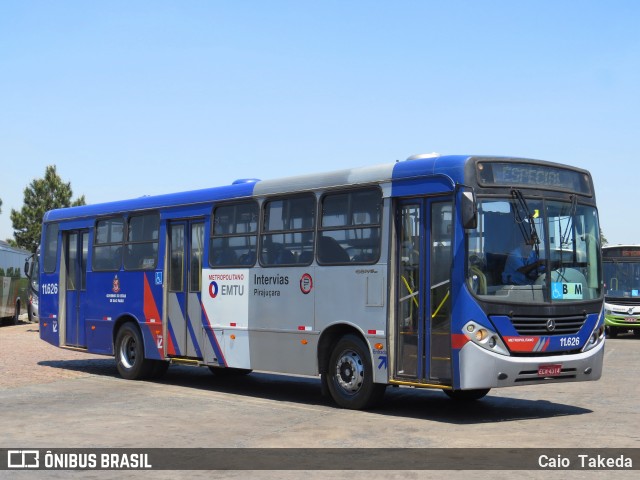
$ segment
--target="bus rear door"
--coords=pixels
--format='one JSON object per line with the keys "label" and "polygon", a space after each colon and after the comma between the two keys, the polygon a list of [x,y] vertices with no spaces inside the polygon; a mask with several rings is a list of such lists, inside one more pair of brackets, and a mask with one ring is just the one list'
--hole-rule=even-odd
{"label": "bus rear door", "polygon": [[181,357],[202,358],[203,319],[200,295],[200,286],[202,274],[202,264],[204,245],[204,223],[200,220],[171,221],[169,229],[170,253],[169,274],[168,311],[168,331],[171,341],[168,346],[168,355]]}
{"label": "bus rear door", "polygon": [[64,233],[64,264],[66,272],[65,279],[65,301],[66,305],[65,312],[65,344],[71,346],[86,347],[86,335],[84,326],[86,298],[86,274],[89,234],[88,230],[71,230]]}

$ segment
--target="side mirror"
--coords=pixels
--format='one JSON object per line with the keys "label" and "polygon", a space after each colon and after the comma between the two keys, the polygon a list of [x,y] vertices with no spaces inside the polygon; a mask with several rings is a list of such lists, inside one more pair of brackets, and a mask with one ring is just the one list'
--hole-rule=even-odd
{"label": "side mirror", "polygon": [[29,278],[30,274],[29,269],[30,263],[28,257],[25,261],[24,268],[24,273],[27,278]]}
{"label": "side mirror", "polygon": [[463,228],[468,229],[473,229],[477,228],[477,206],[474,193],[473,191],[463,191],[461,194],[461,212]]}

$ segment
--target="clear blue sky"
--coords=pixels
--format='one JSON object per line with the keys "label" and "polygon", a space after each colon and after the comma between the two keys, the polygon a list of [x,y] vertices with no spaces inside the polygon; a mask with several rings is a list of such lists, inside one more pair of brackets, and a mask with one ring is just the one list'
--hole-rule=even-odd
{"label": "clear blue sky", "polygon": [[13,237],[9,210],[22,208],[23,190],[33,178],[43,178],[46,166],[54,163],[63,179],[71,182],[75,197],[83,194],[92,203],[226,184],[243,177],[267,178],[388,162],[418,153],[514,155],[567,163],[589,169],[594,176],[603,230],[610,243],[640,243],[639,191],[640,89],[640,1],[507,0],[503,1],[242,1],[64,1],[1,0],[0,5],[0,199],[0,239]]}

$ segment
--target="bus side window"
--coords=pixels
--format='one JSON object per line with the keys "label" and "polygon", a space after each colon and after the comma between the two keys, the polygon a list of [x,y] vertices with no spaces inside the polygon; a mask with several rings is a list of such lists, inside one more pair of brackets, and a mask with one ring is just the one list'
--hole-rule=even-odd
{"label": "bus side window", "polygon": [[377,262],[380,254],[380,232],[382,205],[382,193],[378,187],[348,191],[344,190],[325,194],[321,200],[320,237],[318,247],[318,263],[327,265],[353,263],[369,264]]}
{"label": "bus side window", "polygon": [[57,265],[58,234],[59,230],[59,224],[49,224],[46,226],[45,237],[45,245],[43,254],[44,256],[44,273],[52,273],[56,271]]}
{"label": "bus side window", "polygon": [[260,263],[265,266],[273,266],[310,264],[313,258],[313,254],[315,219],[315,196],[307,194],[265,201],[263,212],[264,218],[261,240]]}
{"label": "bus side window", "polygon": [[209,247],[209,262],[211,267],[231,267],[252,266],[255,262],[257,242],[258,208],[257,202],[251,201],[215,206],[213,212],[212,229]]}
{"label": "bus side window", "polygon": [[147,270],[155,268],[157,263],[158,251],[159,225],[159,216],[155,213],[151,214],[133,216],[129,218],[129,224],[125,254],[124,265],[125,269],[130,270]]}
{"label": "bus side window", "polygon": [[98,271],[116,271],[120,269],[122,262],[122,246],[124,239],[124,219],[121,217],[116,217],[96,221],[92,269]]}

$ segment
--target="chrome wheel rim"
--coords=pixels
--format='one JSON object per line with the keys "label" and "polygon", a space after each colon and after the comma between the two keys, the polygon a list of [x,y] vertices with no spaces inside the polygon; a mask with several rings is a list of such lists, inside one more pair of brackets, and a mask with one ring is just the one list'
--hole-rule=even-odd
{"label": "chrome wheel rim", "polygon": [[128,369],[132,368],[135,363],[136,357],[136,341],[134,337],[130,335],[126,335],[128,336],[122,341],[120,348],[120,360],[123,366]]}
{"label": "chrome wheel rim", "polygon": [[362,387],[364,380],[364,363],[358,353],[352,350],[346,350],[338,359],[335,365],[335,378],[337,383],[345,393],[353,395],[357,393]]}

